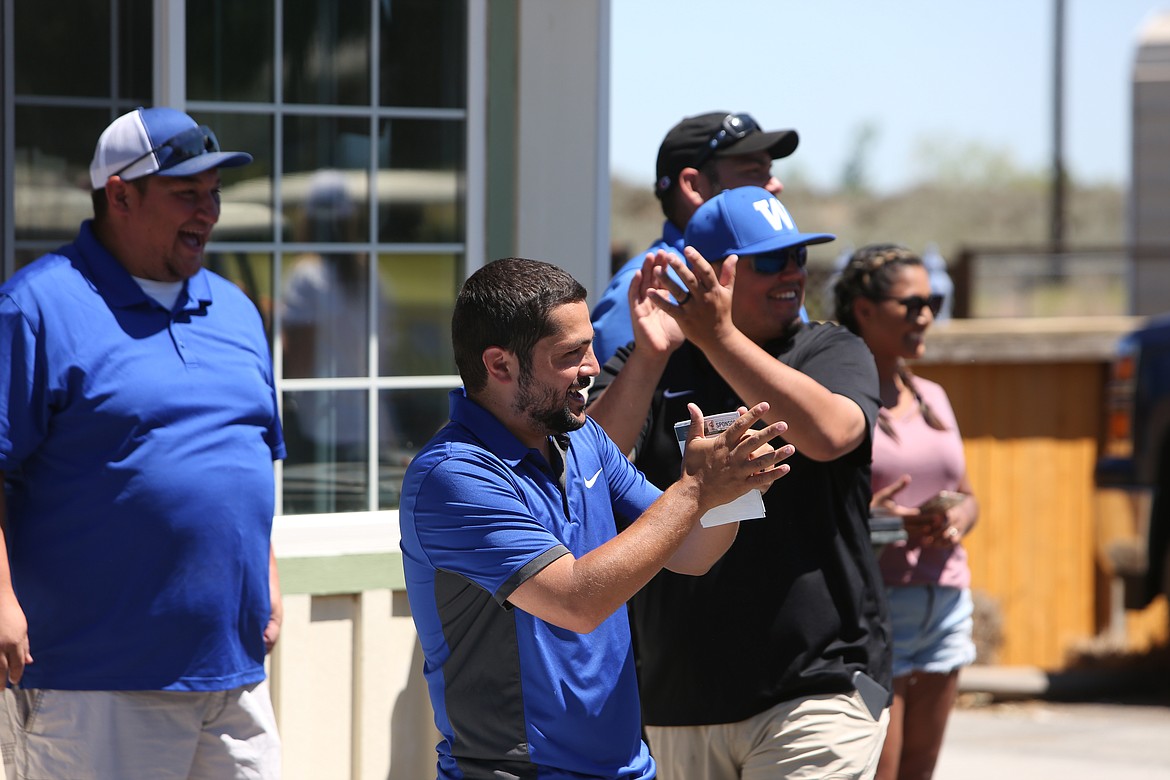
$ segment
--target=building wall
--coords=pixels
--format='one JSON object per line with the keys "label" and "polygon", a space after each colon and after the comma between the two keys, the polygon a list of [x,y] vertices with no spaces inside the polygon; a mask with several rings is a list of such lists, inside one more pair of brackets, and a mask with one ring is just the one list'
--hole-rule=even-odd
{"label": "building wall", "polygon": [[592,301],[608,280],[609,254],[609,161],[608,157],[609,85],[609,2],[582,3],[571,0],[497,0],[486,9],[488,82],[486,111],[487,167],[485,179],[487,240],[485,261],[514,255],[549,261],[566,269],[590,290]]}
{"label": "building wall", "polygon": [[1130,236],[1133,255],[1131,294],[1133,313],[1141,315],[1160,313],[1167,309],[1170,298],[1170,197],[1170,146],[1165,142],[1170,135],[1170,13],[1163,13],[1152,18],[1141,32],[1132,76],[1132,156],[1130,205]]}
{"label": "building wall", "polygon": [[284,777],[290,780],[412,780],[434,775],[435,747],[438,739],[422,673],[422,657],[403,589],[376,588],[353,593],[325,594],[294,593],[284,597],[285,617],[281,640],[271,658],[271,690],[283,742]]}
{"label": "building wall", "polygon": [[609,22],[608,3],[584,3],[571,0],[523,0],[520,4],[519,31],[519,89],[521,97],[517,112],[517,253],[523,256],[546,260],[563,267],[588,288],[594,301],[608,279],[609,257]]}

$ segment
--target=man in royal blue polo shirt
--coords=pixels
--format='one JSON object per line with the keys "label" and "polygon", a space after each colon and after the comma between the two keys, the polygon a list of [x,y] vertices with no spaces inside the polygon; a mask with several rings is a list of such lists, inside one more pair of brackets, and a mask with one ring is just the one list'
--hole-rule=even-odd
{"label": "man in royal blue polo shirt", "polygon": [[663,249],[683,257],[683,233],[691,217],[702,204],[722,191],[742,186],[760,186],[779,197],[784,185],[772,172],[773,160],[789,156],[796,150],[799,138],[796,130],[763,131],[752,115],[717,111],[684,118],[666,134],[658,150],[654,191],[665,217],[662,236],[643,253],[627,261],[614,275],[591,314],[595,335],[594,349],[599,362],[605,364],[617,350],[633,341],[633,328],[628,300],[630,285],[645,256]]}
{"label": "man in royal blue polo shirt", "polygon": [[[765,489],[788,470],[774,463],[792,454],[789,446],[773,451],[764,444],[787,428],[781,421],[757,431],[747,430],[768,408],[756,405],[720,436],[689,438],[681,479],[662,492],[647,482],[585,413],[583,392],[598,373],[584,288],[564,271],[548,263],[512,258],[492,262],[468,278],[458,297],[452,322],[454,352],[465,388],[451,392],[451,421],[425,446],[406,471],[401,500],[401,542],[408,595],[425,657],[425,672],[439,732],[437,776],[443,779],[539,778],[549,780],[654,778],[656,767],[640,737],[640,712],[625,601],[663,567],[691,575],[704,572],[732,543],[738,524],[700,527],[699,517],[755,487]],[[688,410],[694,432],[702,412],[693,405]],[[627,530],[616,532],[615,512]]]}
{"label": "man in royal blue polo shirt", "polygon": [[15,741],[15,765],[20,778],[279,778],[280,746],[265,680],[264,657],[279,635],[280,603],[270,539],[274,498],[272,459],[284,457],[269,351],[258,310],[233,283],[201,268],[205,247],[220,214],[220,168],[248,164],[251,154],[221,151],[213,133],[179,110],[158,107],[134,110],[113,121],[99,138],[90,169],[94,211],[73,242],[34,261],[0,288],[0,470],[5,482],[0,504],[0,677],[14,686],[6,695]]}

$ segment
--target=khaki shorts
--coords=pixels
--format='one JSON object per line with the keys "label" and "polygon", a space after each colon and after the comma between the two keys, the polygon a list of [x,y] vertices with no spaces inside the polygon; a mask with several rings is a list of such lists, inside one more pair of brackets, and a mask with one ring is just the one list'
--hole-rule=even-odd
{"label": "khaki shorts", "polygon": [[200,692],[144,691],[66,691],[39,689],[11,689],[4,696],[7,714],[2,742],[8,780],[253,780],[279,780],[281,773],[280,743],[266,681],[226,691]]}
{"label": "khaki shorts", "polygon": [[888,724],[889,710],[883,709],[878,720],[874,720],[858,692],[847,694],[807,697],[783,703],[739,723],[681,727],[645,726],[651,753],[658,763],[658,780],[771,780],[781,778],[796,780],[863,780],[873,778]]}

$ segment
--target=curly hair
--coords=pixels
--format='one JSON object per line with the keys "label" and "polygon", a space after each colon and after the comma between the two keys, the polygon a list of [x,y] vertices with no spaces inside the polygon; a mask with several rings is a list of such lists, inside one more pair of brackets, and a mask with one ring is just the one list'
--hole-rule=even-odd
{"label": "curly hair", "polygon": [[[856,250],[840,273],[833,289],[836,320],[860,337],[860,328],[853,311],[853,302],[859,298],[878,300],[888,296],[900,269],[907,267],[925,267],[922,258],[904,246],[893,244],[871,244]],[[945,430],[946,426],[929,407],[918,390],[914,375],[906,364],[899,359],[897,373],[916,399],[924,419],[932,429]],[[898,439],[888,419],[888,415],[884,409],[879,412],[878,425],[886,434]]]}

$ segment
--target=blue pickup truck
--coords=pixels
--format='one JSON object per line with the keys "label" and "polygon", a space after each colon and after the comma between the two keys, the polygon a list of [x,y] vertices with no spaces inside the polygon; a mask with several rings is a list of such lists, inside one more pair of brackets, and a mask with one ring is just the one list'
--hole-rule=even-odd
{"label": "blue pickup truck", "polygon": [[1133,549],[1114,558],[1114,564],[1126,585],[1125,606],[1132,609],[1144,607],[1160,593],[1170,594],[1170,314],[1151,319],[1121,339],[1106,390],[1106,426],[1102,452],[1095,469],[1095,480],[1098,487],[1123,489],[1144,495],[1138,506],[1149,507],[1148,523]]}

